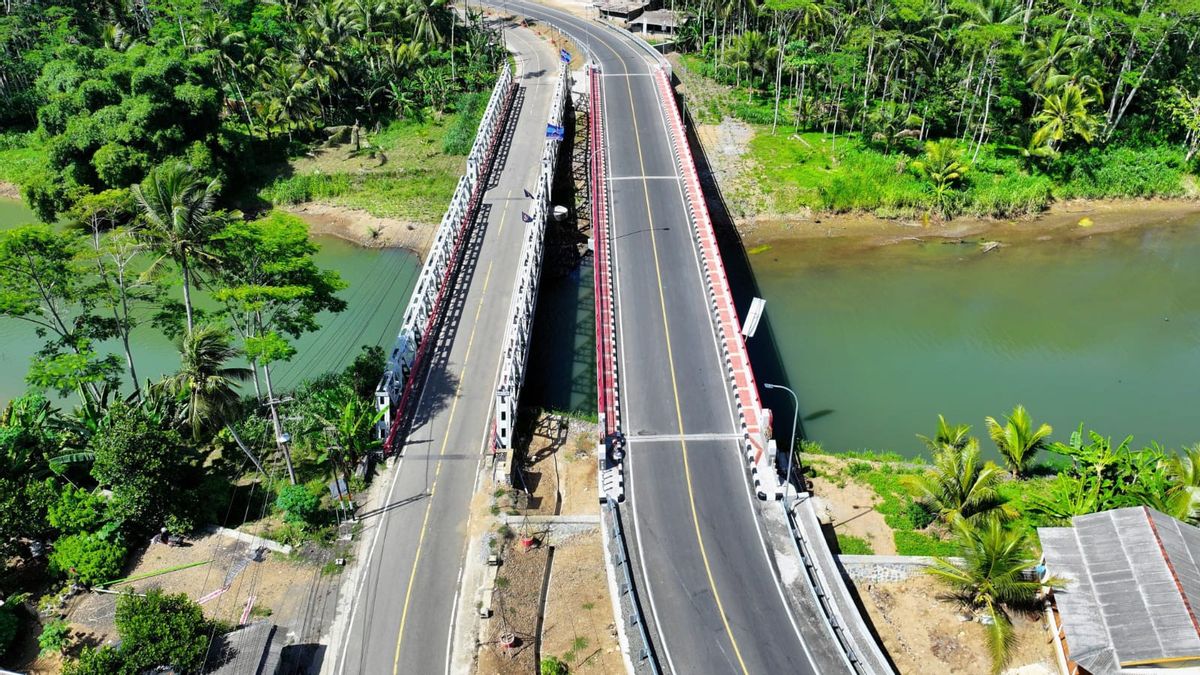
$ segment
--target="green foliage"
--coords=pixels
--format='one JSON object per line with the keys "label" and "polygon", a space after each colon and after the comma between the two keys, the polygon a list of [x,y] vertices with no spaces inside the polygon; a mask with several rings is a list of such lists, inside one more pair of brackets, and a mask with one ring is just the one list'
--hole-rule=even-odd
{"label": "green foliage", "polygon": [[118,597],[115,618],[116,627],[122,640],[120,655],[128,672],[142,672],[161,665],[171,665],[181,672],[198,672],[204,660],[213,626],[203,615],[201,607],[184,594],[165,594],[160,589],[152,588],[142,597],[130,594]]}
{"label": "green foliage", "polygon": [[1002,425],[995,419],[989,416],[985,420],[989,435],[1003,458],[1014,478],[1021,478],[1032,465],[1034,458],[1038,452],[1046,447],[1052,428],[1049,424],[1042,424],[1036,428],[1027,410],[1021,405],[1017,405]]}
{"label": "green foliage", "polygon": [[838,547],[841,554],[848,555],[873,555],[874,551],[868,540],[850,535],[838,534],[837,537]]}
{"label": "green foliage", "polygon": [[894,542],[896,547],[897,555],[922,556],[953,556],[959,551],[954,543],[935,536],[929,535],[914,531],[895,531],[894,536]]}
{"label": "green foliage", "polygon": [[38,643],[42,654],[60,653],[65,650],[69,643],[71,634],[70,624],[66,620],[57,619],[46,623],[38,637]]}
{"label": "green foliage", "polygon": [[51,573],[57,576],[69,578],[84,586],[92,586],[115,579],[119,576],[127,552],[125,546],[115,541],[110,541],[93,532],[65,536],[56,540],[53,551],[49,554],[49,565]]}
{"label": "green foliage", "polygon": [[63,667],[63,675],[112,675],[116,673],[124,673],[123,669],[124,661],[121,654],[113,647],[105,645],[98,648],[87,646],[81,651],[78,659],[66,662]]}
{"label": "green foliage", "polygon": [[459,98],[455,107],[458,114],[447,130],[443,140],[442,149],[445,154],[466,156],[469,152],[474,142],[476,132],[491,92],[478,91],[463,93]]}
{"label": "green foliage", "polygon": [[12,644],[16,637],[20,624],[20,618],[16,615],[15,610],[6,604],[5,606],[0,607],[0,655],[4,654]]}
{"label": "green foliage", "polygon": [[543,657],[539,665],[539,671],[540,675],[567,675],[569,671],[567,663],[561,660],[557,657],[552,655]]}
{"label": "green foliage", "polygon": [[962,563],[954,563],[940,556],[927,572],[947,585],[954,596],[966,607],[990,618],[986,625],[994,673],[999,673],[1007,663],[1016,643],[1009,613],[1013,609],[1027,611],[1034,609],[1042,586],[1061,587],[1062,583],[1054,578],[1044,581],[1027,579],[1024,573],[1038,561],[1032,554],[1029,540],[1023,532],[1006,529],[996,519],[989,519],[973,524],[958,520],[957,531]]}
{"label": "green foliage", "polygon": [[325,200],[347,194],[353,190],[350,176],[345,174],[306,174],[277,179],[259,193],[262,198],[275,205],[291,205],[311,201]]}
{"label": "green foliage", "polygon": [[289,523],[300,525],[310,525],[315,523],[320,511],[320,497],[318,492],[312,487],[305,485],[287,485],[279,489],[275,504],[276,508],[283,512],[285,521]]}
{"label": "green foliage", "polygon": [[135,408],[122,403],[112,405],[101,422],[99,432],[92,438],[90,446],[96,457],[92,472],[97,481],[113,490],[108,512],[133,536],[142,536],[167,525],[177,531],[194,529],[203,512],[198,489],[205,474],[201,469],[201,458],[196,448],[184,442],[179,433],[144,408]]}
{"label": "green foliage", "polygon": [[56,502],[50,505],[48,512],[48,521],[53,528],[63,535],[70,535],[97,531],[105,521],[105,512],[106,502],[103,497],[90,491],[68,485],[63,487]]}

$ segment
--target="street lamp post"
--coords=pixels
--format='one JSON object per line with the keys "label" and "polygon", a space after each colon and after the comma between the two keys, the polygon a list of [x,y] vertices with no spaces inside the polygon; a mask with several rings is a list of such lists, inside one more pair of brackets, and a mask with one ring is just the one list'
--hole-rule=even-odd
{"label": "street lamp post", "polygon": [[793,390],[785,386],[763,382],[764,389],[770,390],[779,389],[787,392],[792,398],[794,410],[792,428],[791,434],[789,438],[791,446],[789,449],[787,473],[787,481],[791,484],[794,474],[796,431],[798,423],[798,414],[799,408],[797,395]]}

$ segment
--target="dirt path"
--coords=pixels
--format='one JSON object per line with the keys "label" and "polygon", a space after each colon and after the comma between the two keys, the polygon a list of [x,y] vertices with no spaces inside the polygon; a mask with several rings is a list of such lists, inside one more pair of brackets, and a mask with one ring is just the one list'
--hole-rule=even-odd
{"label": "dirt path", "polygon": [[604,566],[600,532],[592,530],[556,542],[544,616],[541,651],[543,656],[555,655],[568,665],[570,673],[602,675],[621,672],[624,666],[618,642]]}

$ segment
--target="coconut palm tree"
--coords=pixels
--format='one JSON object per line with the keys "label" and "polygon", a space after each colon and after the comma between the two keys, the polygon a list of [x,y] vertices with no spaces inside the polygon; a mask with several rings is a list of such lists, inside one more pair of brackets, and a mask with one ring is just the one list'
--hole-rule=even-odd
{"label": "coconut palm tree", "polygon": [[1063,87],[1060,92],[1046,96],[1043,102],[1043,109],[1032,119],[1041,125],[1034,134],[1034,145],[1047,145],[1056,151],[1060,145],[1074,137],[1078,137],[1088,143],[1092,141],[1099,126],[1098,119],[1088,111],[1087,106],[1094,101],[1077,85],[1071,84]]}
{"label": "coconut palm tree", "polygon": [[944,416],[939,414],[937,430],[933,438],[917,435],[931,451],[937,451],[949,447],[957,449],[964,449],[972,439],[969,437],[970,426],[965,424],[951,425],[945,420]]}
{"label": "coconut palm tree", "polygon": [[1051,426],[1043,423],[1035,429],[1031,418],[1023,405],[1017,405],[1002,426],[994,417],[987,417],[985,421],[990,436],[1000,452],[1014,478],[1021,478],[1030,466],[1035,455],[1047,446],[1049,436],[1053,430]]}
{"label": "coconut palm tree", "polygon": [[960,161],[961,151],[955,139],[944,139],[937,141],[928,141],[922,159],[914,160],[909,164],[918,174],[924,177],[932,184],[935,200],[944,215],[948,214],[953,187],[963,178],[969,167]]}
{"label": "coconut palm tree", "polygon": [[1007,663],[1016,642],[1009,611],[1014,610],[1035,610],[1042,585],[1060,589],[1064,583],[1060,579],[1031,580],[1025,573],[1038,562],[1030,553],[1028,537],[1024,532],[1006,529],[997,519],[986,519],[976,524],[960,520],[957,525],[959,541],[962,547],[961,563],[938,557],[926,572],[946,584],[956,600],[984,619],[992,661],[992,673],[999,673]]}
{"label": "coconut palm tree", "polygon": [[239,355],[238,349],[232,345],[228,334],[223,328],[213,325],[205,325],[182,336],[179,343],[181,367],[176,374],[166,377],[157,385],[168,395],[183,403],[183,413],[195,439],[201,438],[204,432],[217,430],[235,413],[240,401],[237,390],[239,383],[247,380],[251,375],[250,369],[239,366],[230,366],[226,363]]}
{"label": "coconut palm tree", "polygon": [[977,439],[968,438],[961,447],[946,443],[934,451],[932,470],[923,475],[907,478],[906,483],[920,502],[946,524],[952,525],[961,520],[975,522],[990,516],[1003,520],[1010,519],[1014,515],[998,491],[1003,472],[995,463],[982,461]]}
{"label": "coconut palm tree", "polygon": [[209,267],[218,261],[208,250],[208,240],[219,227],[221,219],[214,213],[213,207],[221,186],[216,179],[207,180],[189,166],[180,162],[171,162],[154,169],[141,184],[132,186],[131,190],[141,210],[142,224],[140,233],[160,256],[151,267],[156,268],[166,257],[172,260],[180,267],[183,283],[183,296],[187,330],[190,334],[194,327],[191,291],[196,282],[197,268]]}

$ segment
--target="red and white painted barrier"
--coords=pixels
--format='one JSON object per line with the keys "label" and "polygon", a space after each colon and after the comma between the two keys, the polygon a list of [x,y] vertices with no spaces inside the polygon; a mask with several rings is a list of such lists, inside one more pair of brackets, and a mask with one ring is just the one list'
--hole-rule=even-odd
{"label": "red and white painted barrier", "polygon": [[666,71],[658,68],[655,78],[666,115],[676,159],[683,180],[696,243],[705,277],[710,307],[718,333],[722,357],[733,393],[739,421],[745,438],[745,449],[759,496],[764,499],[781,499],[783,494],[774,467],[774,459],[769,440],[770,413],[762,407],[754,375],[740,330],[740,324],[715,234],[673,89]]}
{"label": "red and white painted barrier", "polygon": [[593,236],[595,288],[595,319],[597,354],[598,412],[604,438],[608,438],[620,430],[620,413],[615,335],[615,311],[612,294],[614,288],[611,261],[611,225],[609,221],[604,119],[601,104],[601,86],[599,69],[592,67],[589,73],[589,119],[591,138],[591,212]]}

